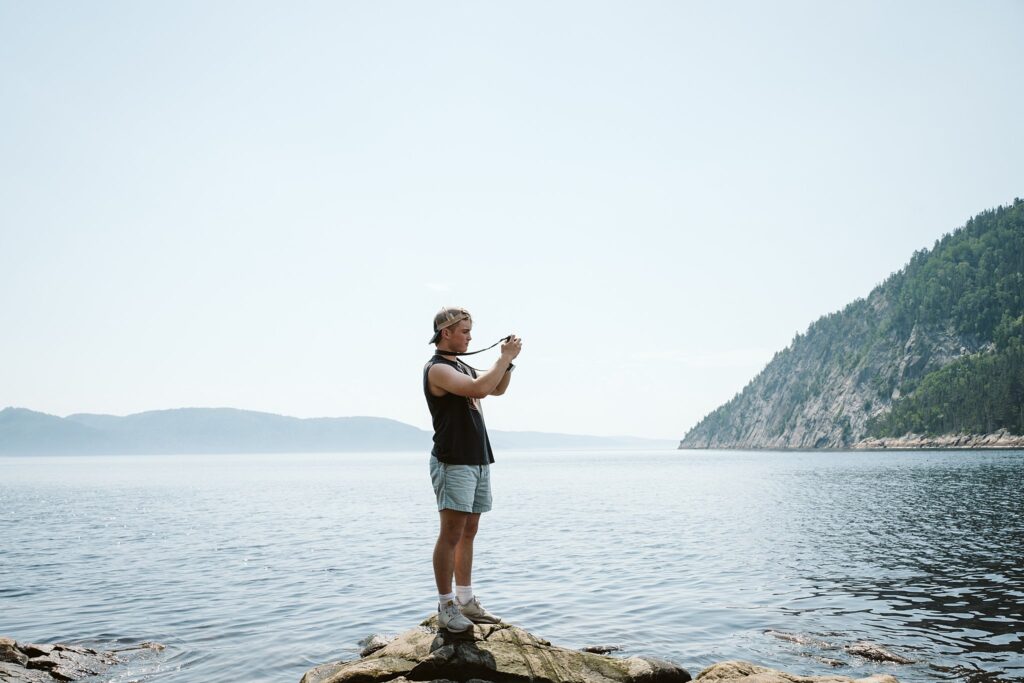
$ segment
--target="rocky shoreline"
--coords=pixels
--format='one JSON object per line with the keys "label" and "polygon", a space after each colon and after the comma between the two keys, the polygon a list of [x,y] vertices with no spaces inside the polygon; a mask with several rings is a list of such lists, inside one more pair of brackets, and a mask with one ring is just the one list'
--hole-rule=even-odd
{"label": "rocky shoreline", "polygon": [[438,628],[436,615],[389,641],[369,639],[360,659],[322,664],[307,671],[299,683],[410,683],[414,681],[440,683],[687,683],[692,680],[708,683],[898,683],[895,677],[883,673],[857,679],[836,675],[801,676],[740,661],[721,662],[704,669],[694,680],[686,670],[668,661],[650,657],[618,658],[591,652],[561,648],[521,628],[509,624],[477,625],[465,634],[452,634]]}
{"label": "rocky shoreline", "polygon": [[0,683],[47,683],[72,681],[105,673],[112,667],[127,661],[119,652],[150,650],[163,650],[165,646],[152,642],[144,642],[139,645],[110,651],[101,651],[73,645],[55,644],[21,643],[9,637],[0,636]]}
{"label": "rocky shoreline", "polygon": [[757,447],[748,445],[722,444],[698,446],[684,444],[681,440],[677,450],[750,450],[816,452],[859,450],[980,450],[1011,450],[1024,449],[1024,435],[1013,435],[1003,428],[995,432],[984,434],[950,434],[934,436],[910,434],[899,437],[867,437],[847,447],[791,448],[772,446]]}
{"label": "rocky shoreline", "polygon": [[933,436],[910,434],[900,437],[878,438],[866,438],[851,446],[855,450],[905,450],[928,449],[1024,449],[1024,436],[1010,434],[1005,428],[988,434],[952,434]]}
{"label": "rocky shoreline", "polygon": [[[615,657],[606,654],[621,649],[614,645],[596,645],[575,650],[559,647],[519,627],[510,624],[478,625],[466,633],[452,634],[438,627],[436,614],[415,627],[391,639],[375,635],[365,639],[359,659],[322,664],[307,671],[299,683],[591,683],[688,683],[693,680],[705,683],[899,683],[895,677],[884,673],[856,679],[837,675],[802,676],[742,661],[724,661],[703,669],[694,679],[685,669],[669,661],[649,656]],[[105,652],[74,645],[22,643],[8,637],[0,637],[0,683],[49,683],[88,679],[96,682],[115,672],[110,669],[131,661],[132,653],[165,649],[160,643],[149,642]],[[849,653],[881,663],[910,665],[911,660],[871,643],[861,642],[843,648]],[[773,636],[799,643],[806,639],[796,634],[769,632]]]}

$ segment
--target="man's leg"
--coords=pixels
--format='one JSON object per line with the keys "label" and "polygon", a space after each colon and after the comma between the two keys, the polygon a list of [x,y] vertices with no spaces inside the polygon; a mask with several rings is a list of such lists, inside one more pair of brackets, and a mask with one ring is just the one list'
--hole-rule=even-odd
{"label": "man's leg", "polygon": [[438,622],[440,627],[452,632],[462,632],[472,628],[473,622],[461,613],[452,588],[452,577],[456,562],[456,549],[463,534],[470,513],[443,508],[440,512],[440,532],[434,549],[433,564],[439,599],[438,610]]}
{"label": "man's leg", "polygon": [[461,536],[454,550],[454,566],[455,582],[457,586],[471,586],[474,538],[478,530],[481,513],[466,513],[468,516],[465,522]]}
{"label": "man's leg", "polygon": [[479,526],[481,513],[472,513],[467,520],[462,536],[455,550],[455,572],[457,600],[463,615],[475,623],[491,624],[500,623],[501,619],[487,611],[473,595],[472,584],[472,572],[474,540]]}
{"label": "man's leg", "polygon": [[[480,517],[469,513],[445,508],[439,511],[440,521],[440,530],[433,554],[433,566],[437,588],[439,595],[446,595],[453,592],[452,577],[456,569],[457,548],[464,535],[470,517]],[[471,568],[472,556],[472,541],[470,541],[470,551],[469,560]]]}

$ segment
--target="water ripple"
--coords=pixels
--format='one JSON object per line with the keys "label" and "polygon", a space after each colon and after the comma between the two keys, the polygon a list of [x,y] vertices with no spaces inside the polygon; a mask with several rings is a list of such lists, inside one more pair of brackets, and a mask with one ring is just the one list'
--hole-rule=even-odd
{"label": "water ripple", "polygon": [[[894,674],[902,681],[958,681],[996,683],[1024,680],[1024,568],[1019,560],[1024,528],[1024,453],[672,453],[501,453],[494,471],[495,511],[484,517],[477,547],[475,586],[489,608],[559,644],[577,648],[599,642],[620,645],[620,655],[647,654],[668,658],[695,672],[714,661],[739,657],[805,674]],[[429,561],[437,526],[424,456],[419,454],[0,458],[0,632],[23,640],[72,642],[92,647],[126,647],[148,639],[166,644],[164,652],[142,651],[112,675],[112,681],[295,681],[313,664],[358,656],[359,641],[371,633],[400,632],[429,614],[435,602]],[[874,661],[854,653],[863,641],[915,661],[905,665]]]}

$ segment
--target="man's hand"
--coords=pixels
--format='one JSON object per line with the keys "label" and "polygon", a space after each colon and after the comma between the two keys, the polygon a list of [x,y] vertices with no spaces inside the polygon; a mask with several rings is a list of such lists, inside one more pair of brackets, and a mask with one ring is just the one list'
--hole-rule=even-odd
{"label": "man's hand", "polygon": [[514,358],[518,356],[522,347],[522,339],[514,335],[510,335],[508,340],[501,344],[501,356],[494,366],[474,379],[449,365],[438,363],[433,365],[428,372],[429,388],[432,395],[441,396],[450,393],[471,398],[481,398],[491,395],[500,395],[508,384],[510,376],[508,368]]}
{"label": "man's hand", "polygon": [[522,346],[522,339],[513,334],[509,336],[509,340],[502,344],[500,348],[502,356],[507,358],[510,361],[516,358],[520,353]]}

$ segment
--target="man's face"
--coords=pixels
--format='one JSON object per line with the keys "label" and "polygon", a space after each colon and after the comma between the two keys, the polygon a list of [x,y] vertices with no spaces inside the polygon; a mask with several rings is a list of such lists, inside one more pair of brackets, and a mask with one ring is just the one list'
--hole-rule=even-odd
{"label": "man's face", "polygon": [[450,332],[448,339],[448,348],[453,351],[460,352],[464,352],[468,349],[471,338],[472,321],[464,320],[445,330],[444,333]]}

